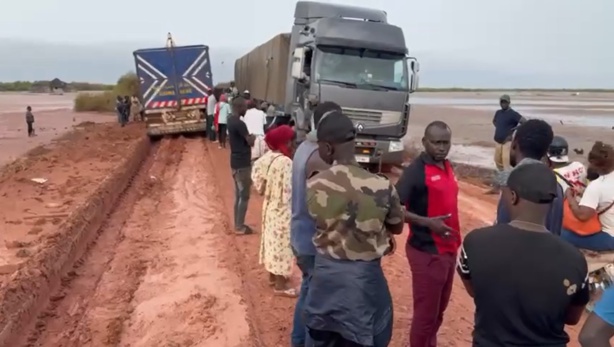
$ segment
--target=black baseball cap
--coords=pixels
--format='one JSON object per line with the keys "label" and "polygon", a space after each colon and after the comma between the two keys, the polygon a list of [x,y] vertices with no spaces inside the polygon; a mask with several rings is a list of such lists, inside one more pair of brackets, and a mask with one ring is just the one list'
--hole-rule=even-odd
{"label": "black baseball cap", "polygon": [[317,128],[317,141],[326,142],[334,144],[338,144],[353,141],[356,136],[356,131],[353,123],[348,116],[339,111],[333,111],[325,115],[320,121]]}
{"label": "black baseball cap", "polygon": [[520,199],[526,200],[538,204],[550,204],[557,196],[558,183],[555,175],[551,169],[542,163],[529,163],[520,165],[513,169],[509,176],[507,183],[508,188],[516,193]]}

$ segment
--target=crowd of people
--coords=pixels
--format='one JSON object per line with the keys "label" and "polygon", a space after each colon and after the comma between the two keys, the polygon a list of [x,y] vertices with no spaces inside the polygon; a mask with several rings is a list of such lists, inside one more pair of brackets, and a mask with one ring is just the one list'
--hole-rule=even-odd
{"label": "crowd of people", "polygon": [[[384,177],[361,168],[355,161],[355,126],[334,102],[320,102],[312,116],[312,128],[305,141],[297,144],[294,129],[289,125],[267,126],[266,115],[267,105],[255,105],[247,91],[241,95],[231,89],[228,93],[212,92],[208,103],[209,138],[224,147],[226,133],[230,149],[230,164],[235,185],[234,228],[238,235],[252,235],[253,229],[244,222],[252,188],[264,198],[259,261],[268,273],[273,295],[297,298],[290,339],[293,347],[389,346],[392,334],[394,307],[380,260],[397,249],[395,238],[408,223],[410,233],[404,249],[412,276],[413,316],[407,345],[413,347],[437,346],[437,335],[452,293],[453,282],[457,272],[476,306],[472,339],[475,346],[564,346],[570,341],[564,326],[578,324],[587,304],[595,298],[596,304],[581,330],[579,339],[583,347],[609,346],[609,339],[614,336],[614,288],[607,288],[598,299],[591,290],[587,260],[580,250],[614,251],[614,148],[597,140],[588,154],[588,167],[569,159],[569,145],[564,138],[554,135],[552,127],[541,119],[526,119],[510,107],[511,99],[506,94],[500,98],[501,107],[493,119],[496,146],[495,163],[500,172],[496,190],[500,196],[494,225],[467,232],[463,241],[459,219],[457,178],[447,157],[452,144],[452,129],[444,122],[434,121],[425,128],[422,140],[423,152],[407,166],[396,184]],[[302,273],[301,288],[292,288],[289,279],[295,262]]]}

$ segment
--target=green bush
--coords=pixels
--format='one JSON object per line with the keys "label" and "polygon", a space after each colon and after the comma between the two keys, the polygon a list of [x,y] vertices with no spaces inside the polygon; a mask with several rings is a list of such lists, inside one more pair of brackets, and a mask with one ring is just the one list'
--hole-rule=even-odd
{"label": "green bush", "polygon": [[116,93],[109,91],[103,92],[84,92],[78,93],[74,101],[74,110],[77,112],[113,112],[115,109],[115,105]]}
{"label": "green bush", "polygon": [[135,73],[130,72],[123,75],[118,79],[117,84],[113,87],[112,91],[107,91],[98,93],[86,92],[77,94],[74,103],[74,110],[77,112],[114,112],[116,104],[115,101],[117,96],[130,96],[139,95],[139,80]]}

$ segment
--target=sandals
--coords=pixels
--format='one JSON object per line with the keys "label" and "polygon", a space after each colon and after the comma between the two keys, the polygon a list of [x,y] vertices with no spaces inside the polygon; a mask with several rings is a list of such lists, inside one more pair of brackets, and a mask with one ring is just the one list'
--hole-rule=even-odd
{"label": "sandals", "polygon": [[274,288],[274,295],[279,296],[290,298],[297,298],[299,294],[297,290],[294,288],[287,288],[289,289],[281,290],[275,290]]}

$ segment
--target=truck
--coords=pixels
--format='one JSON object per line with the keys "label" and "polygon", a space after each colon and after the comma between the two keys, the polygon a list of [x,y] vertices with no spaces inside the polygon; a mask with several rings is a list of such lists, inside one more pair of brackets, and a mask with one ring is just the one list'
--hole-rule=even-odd
{"label": "truck", "polygon": [[252,98],[277,106],[278,124],[289,122],[294,124],[300,142],[309,130],[316,127],[311,116],[319,102],[330,101],[338,103],[353,122],[357,133],[356,142],[356,161],[367,165],[378,164],[396,165],[402,163],[404,148],[402,139],[407,132],[410,110],[410,94],[417,89],[419,68],[418,60],[409,56],[403,31],[400,27],[388,23],[386,11],[311,1],[297,1],[294,14],[294,24],[290,33],[279,34],[236,60],[234,80],[239,90],[249,90]]}
{"label": "truck", "polygon": [[144,118],[148,136],[156,138],[169,134],[194,133],[206,132],[207,128],[205,107],[207,96],[213,85],[208,45],[198,45],[176,46],[169,32],[166,47],[157,48],[141,49],[134,51],[136,69],[140,84],[139,90],[144,112]]}

